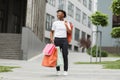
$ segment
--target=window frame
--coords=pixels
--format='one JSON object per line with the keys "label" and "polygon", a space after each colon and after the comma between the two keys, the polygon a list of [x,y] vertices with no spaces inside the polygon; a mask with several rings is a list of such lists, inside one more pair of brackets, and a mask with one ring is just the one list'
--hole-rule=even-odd
{"label": "window frame", "polygon": [[87,6],[87,0],[83,0],[83,4],[86,8]]}
{"label": "window frame", "polygon": [[86,34],[83,30],[81,36],[82,39],[86,39]]}
{"label": "window frame", "polygon": [[74,4],[69,1],[68,2],[68,15],[72,17],[74,17]]}
{"label": "window frame", "polygon": [[92,23],[90,17],[88,17],[88,27],[91,28],[92,27]]}
{"label": "window frame", "polygon": [[92,11],[92,0],[89,0],[89,10]]}
{"label": "window frame", "polygon": [[82,15],[82,24],[86,26],[87,26],[87,14],[83,12]]}
{"label": "window frame", "polygon": [[46,29],[47,31],[51,31],[52,25],[52,24],[54,21],[55,17],[47,13],[46,14]]}
{"label": "window frame", "polygon": [[[80,9],[76,7],[76,14],[75,19],[80,22],[81,22],[81,10]],[[79,20],[78,18],[79,16]]]}
{"label": "window frame", "polygon": [[59,4],[58,5],[58,9],[63,10],[65,10],[65,0],[58,0]]}
{"label": "window frame", "polygon": [[50,5],[55,6],[55,4],[56,0],[47,0],[47,1]]}
{"label": "window frame", "polygon": [[75,41],[79,41],[80,35],[80,30],[77,28],[75,28],[75,30],[74,37],[75,35],[74,39]]}

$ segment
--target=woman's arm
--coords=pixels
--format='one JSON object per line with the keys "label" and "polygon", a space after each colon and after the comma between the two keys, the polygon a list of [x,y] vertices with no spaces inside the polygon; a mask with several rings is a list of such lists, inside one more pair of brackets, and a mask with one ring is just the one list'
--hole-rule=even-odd
{"label": "woman's arm", "polygon": [[52,30],[51,29],[50,36],[50,40],[53,44],[54,42],[54,37],[53,39],[54,35],[54,31]]}

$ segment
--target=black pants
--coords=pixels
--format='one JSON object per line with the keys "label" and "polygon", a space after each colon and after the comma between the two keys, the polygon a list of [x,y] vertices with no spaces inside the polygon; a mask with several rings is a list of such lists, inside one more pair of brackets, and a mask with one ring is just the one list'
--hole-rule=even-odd
{"label": "black pants", "polygon": [[[63,55],[64,67],[64,71],[68,71],[68,42],[66,38],[55,38],[55,42],[54,40],[55,45],[60,47],[61,50]],[[60,71],[60,66],[56,67],[56,70],[59,71]]]}

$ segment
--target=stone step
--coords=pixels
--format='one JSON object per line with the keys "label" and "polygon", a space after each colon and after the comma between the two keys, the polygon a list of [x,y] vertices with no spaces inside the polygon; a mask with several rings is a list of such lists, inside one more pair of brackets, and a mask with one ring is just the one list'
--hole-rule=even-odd
{"label": "stone step", "polygon": [[22,54],[21,45],[21,34],[17,34],[7,33],[0,33],[0,58],[3,59],[20,59],[20,55]]}
{"label": "stone step", "polygon": [[17,56],[21,53],[15,52],[17,53],[8,53],[0,54],[0,56],[6,56],[17,55]]}
{"label": "stone step", "polygon": [[9,58],[13,59],[11,58],[16,59],[20,59],[21,54],[22,55],[21,51],[17,52],[10,52],[6,53],[8,52],[4,52],[1,54],[0,52],[0,58],[5,59],[9,59]]}
{"label": "stone step", "polygon": [[1,56],[0,58],[3,59],[12,59],[17,60],[20,59],[18,60],[22,59],[18,57],[20,56]]}
{"label": "stone step", "polygon": [[1,45],[3,46],[0,46],[0,49],[7,49],[10,48],[8,49],[20,48],[20,45],[7,45],[9,46],[5,45]]}
{"label": "stone step", "polygon": [[20,51],[4,51],[0,52],[0,54],[8,54],[15,53],[13,54],[17,53],[15,54],[22,52]]}
{"label": "stone step", "polygon": [[22,50],[18,50],[20,51],[4,51],[1,53],[0,51],[0,55],[17,55],[22,54]]}

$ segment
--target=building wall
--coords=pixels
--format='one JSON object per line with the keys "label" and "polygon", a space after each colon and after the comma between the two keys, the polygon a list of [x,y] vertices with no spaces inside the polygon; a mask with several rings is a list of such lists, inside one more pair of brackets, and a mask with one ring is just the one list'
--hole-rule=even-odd
{"label": "building wall", "polygon": [[111,37],[112,25],[112,15],[113,15],[111,10],[110,9],[110,5],[112,4],[112,0],[98,0],[98,11],[100,11],[106,14],[108,14],[109,20],[108,19],[109,23],[107,27],[105,27],[101,28],[100,26],[99,30],[102,31],[102,47],[112,47],[116,45],[114,44],[116,44],[114,39]]}
{"label": "building wall", "polygon": [[44,41],[44,34],[45,20],[45,16],[46,4],[46,0],[27,0],[27,4],[26,19],[26,26],[22,28],[22,32],[21,45],[21,49],[23,53],[22,54],[24,60],[27,60],[32,58],[40,54],[40,52],[41,54],[44,46],[45,46]]}
{"label": "building wall", "polygon": [[46,0],[28,0],[27,3],[27,12],[26,16],[27,14],[26,21],[26,26],[32,30],[39,38],[42,42],[44,38],[44,34],[45,20],[45,14],[46,4]]}
{"label": "building wall", "polygon": [[[92,6],[92,10],[89,10],[89,2],[90,0],[63,0],[64,6],[63,10],[65,10],[67,14],[67,16],[66,20],[67,20],[73,23],[74,26],[73,31],[73,35],[72,42],[69,44],[72,46],[70,46],[72,50],[77,50],[77,47],[79,51],[79,47],[78,42],[76,39],[78,39],[82,38],[82,32],[85,32],[85,36],[87,39],[87,35],[91,35],[93,28],[96,28],[92,26],[94,25],[91,24],[91,27],[88,27],[88,17],[95,11],[96,11],[94,4],[95,5],[96,5],[96,1],[98,0],[91,0],[92,1],[92,5],[90,6]],[[48,0],[48,2],[46,6],[46,14],[48,14],[53,17],[54,17],[54,21],[57,20],[56,13],[57,10],[59,9],[58,6],[60,4],[59,0],[53,0],[50,1],[54,1],[53,2],[53,5],[51,5],[52,3]],[[71,12],[68,12],[68,8],[69,2],[73,4],[74,8],[73,6],[74,10],[73,13],[73,17],[72,17],[68,14]],[[45,29],[45,38],[46,42],[48,42],[50,37],[49,34],[50,34],[50,30]],[[80,21],[77,21],[76,18],[76,9],[77,11],[76,6],[79,10],[80,9],[81,12],[79,13],[80,15]],[[84,23],[83,25],[83,21],[82,23],[83,16],[83,11],[86,15],[87,19]],[[83,5],[83,1],[87,1],[87,6],[85,6]],[[75,39],[75,34],[77,34],[78,38]],[[76,33],[76,29],[80,31],[78,31]],[[84,25],[85,23],[87,25]],[[61,2],[62,0],[60,0]],[[47,18],[46,19],[47,21]]]}

